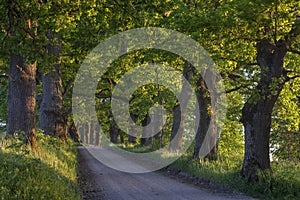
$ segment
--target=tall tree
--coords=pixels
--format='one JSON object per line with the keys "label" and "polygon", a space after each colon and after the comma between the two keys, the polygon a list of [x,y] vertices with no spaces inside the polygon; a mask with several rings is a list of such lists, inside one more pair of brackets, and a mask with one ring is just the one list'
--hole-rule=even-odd
{"label": "tall tree", "polygon": [[171,151],[177,150],[181,150],[182,144],[182,140],[184,129],[184,122],[186,115],[187,104],[192,94],[192,88],[189,88],[188,83],[187,81],[191,81],[193,77],[194,73],[194,68],[191,64],[186,61],[185,61],[183,69],[183,76],[186,80],[182,80],[182,87],[180,95],[180,99],[182,100],[181,104],[177,105],[174,106],[173,111],[173,119],[171,135],[170,140],[174,140],[173,141],[170,146]]}
{"label": "tall tree", "polygon": [[[50,56],[54,56],[56,62],[51,66],[55,69],[50,69],[50,72],[43,76],[42,81],[43,86],[42,95],[42,100],[40,105],[39,116],[39,127],[43,130],[45,134],[50,134],[48,135],[56,136],[63,140],[66,140],[66,123],[63,114],[63,95],[62,88],[61,67],[60,60],[61,48],[62,48],[61,44],[61,40],[59,35],[55,35],[51,29],[47,35],[48,40],[53,43],[47,44],[47,52]],[[58,44],[55,44],[53,41],[56,39]]]}
{"label": "tall tree", "polygon": [[26,142],[30,143],[33,148],[37,148],[36,137],[36,126],[35,122],[36,100],[36,61],[32,59],[29,59],[29,55],[19,50],[15,47],[19,46],[21,41],[25,43],[29,44],[33,41],[36,34],[37,23],[24,13],[20,9],[19,5],[12,1],[8,1],[8,18],[10,26],[9,27],[8,34],[14,45],[10,52],[9,78],[8,97],[8,123],[7,136],[13,136],[17,132],[24,132],[26,135]]}

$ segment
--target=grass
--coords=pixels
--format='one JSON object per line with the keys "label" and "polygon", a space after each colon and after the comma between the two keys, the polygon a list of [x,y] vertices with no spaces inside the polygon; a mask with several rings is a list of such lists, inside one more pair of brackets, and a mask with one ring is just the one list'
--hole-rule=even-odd
{"label": "grass", "polygon": [[27,146],[22,143],[19,139],[7,140],[0,140],[0,144],[1,148],[0,153],[0,175],[1,179],[0,184],[0,199],[59,199],[81,199],[79,189],[77,182],[77,157],[75,145],[69,140],[67,145],[63,143],[58,139],[49,137],[49,136],[38,134],[38,143],[41,148],[37,151],[33,151]]}
{"label": "grass", "polygon": [[250,196],[260,199],[300,199],[300,163],[284,162],[272,162],[272,174],[260,174],[260,181],[253,183],[251,183],[240,177],[239,174],[242,164],[242,158],[236,157],[228,157],[215,161],[191,161],[188,156],[183,156],[171,165],[171,168],[184,171],[196,176],[208,179],[228,187],[244,193]]}
{"label": "grass", "polygon": [[[243,155],[239,153],[235,153],[229,156],[221,155],[218,160],[214,161],[195,160],[191,160],[191,149],[189,149],[187,153],[169,166],[173,169],[183,171],[195,176],[210,180],[215,183],[223,185],[241,192],[253,197],[260,199],[300,199],[300,162],[272,162],[271,164],[273,172],[268,174],[260,173],[260,181],[253,183],[251,183],[244,179],[239,174],[241,168],[243,159]],[[125,150],[137,153],[141,153],[153,151],[152,147],[133,146],[119,146],[125,149]]]}

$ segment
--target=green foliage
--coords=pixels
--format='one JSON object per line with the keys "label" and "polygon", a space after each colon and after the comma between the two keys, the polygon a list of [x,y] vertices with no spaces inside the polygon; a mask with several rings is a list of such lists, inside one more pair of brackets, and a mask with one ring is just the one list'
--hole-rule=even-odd
{"label": "green foliage", "polygon": [[277,103],[274,109],[274,115],[272,125],[273,128],[271,134],[271,144],[274,157],[279,160],[300,161],[300,145],[299,147],[300,139],[300,102],[299,97],[300,91],[299,87],[300,81],[296,79],[297,80],[292,81],[286,85],[280,95]]}
{"label": "green foliage", "polygon": [[73,199],[80,199],[79,191],[77,183],[77,162],[76,149],[73,143],[69,139],[67,145],[59,140],[54,138],[40,134],[38,134],[38,141],[40,148],[38,151],[33,151],[27,146],[23,144],[22,137],[9,140],[1,140],[0,147],[0,174],[1,178],[0,187],[0,199]]}

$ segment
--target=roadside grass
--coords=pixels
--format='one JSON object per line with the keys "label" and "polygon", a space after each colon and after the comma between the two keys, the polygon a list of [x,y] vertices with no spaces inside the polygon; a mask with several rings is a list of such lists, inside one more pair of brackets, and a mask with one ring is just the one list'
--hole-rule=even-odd
{"label": "roadside grass", "polygon": [[260,199],[300,199],[300,163],[292,162],[272,162],[272,173],[260,173],[260,181],[251,183],[241,177],[239,174],[242,164],[242,157],[227,157],[214,161],[192,160],[186,155],[180,158],[170,166],[173,169],[180,170],[196,176],[207,179],[244,193],[250,196]]}
{"label": "roadside grass", "polygon": [[[235,152],[234,155],[220,155],[218,160],[214,161],[209,161],[201,159],[199,160],[192,160],[190,155],[193,155],[190,148],[188,152],[173,163],[169,167],[175,170],[179,170],[198,177],[209,180],[213,182],[235,190],[258,199],[300,199],[300,162],[271,162],[272,169],[272,173],[260,173],[260,180],[257,182],[249,182],[239,175],[241,168],[243,159],[243,155]],[[135,146],[124,146],[120,145],[120,147],[128,151],[139,153],[149,152],[155,150],[151,147]]]}
{"label": "roadside grass", "polygon": [[0,139],[0,175],[1,179],[0,184],[0,199],[4,200],[9,199],[68,199],[72,200],[81,199],[79,187],[77,183],[77,153],[75,145],[71,140],[68,140],[68,144],[62,143],[59,139],[50,137],[42,134],[38,134],[37,138],[40,149],[36,151],[31,150],[31,148],[23,144],[20,137],[15,139],[6,140]]}

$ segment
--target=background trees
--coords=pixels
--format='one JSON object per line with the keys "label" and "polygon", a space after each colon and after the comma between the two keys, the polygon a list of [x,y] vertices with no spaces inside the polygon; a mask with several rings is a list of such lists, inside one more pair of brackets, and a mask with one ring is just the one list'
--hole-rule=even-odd
{"label": "background trees", "polygon": [[[279,1],[275,0],[265,1],[257,0],[249,2],[245,0],[235,1],[220,0],[216,1],[186,1],[180,0],[169,2],[151,1],[123,1],[101,2],[92,0],[84,1],[16,1],[2,0],[0,5],[1,15],[1,56],[0,61],[1,69],[1,110],[0,121],[2,126],[7,128],[7,136],[23,130],[34,147],[36,123],[46,134],[66,138],[66,130],[72,130],[72,136],[76,139],[71,107],[72,84],[80,64],[91,49],[106,38],[119,32],[134,28],[148,26],[157,26],[177,30],[188,35],[199,42],[210,54],[216,63],[225,83],[229,107],[225,124],[219,136],[218,124],[216,123],[216,137],[219,149],[213,152],[219,156],[232,154],[237,155],[245,154],[241,174],[249,180],[258,180],[257,169],[270,170],[270,146],[275,159],[299,160],[299,87],[300,39],[299,2],[294,0]],[[117,127],[112,116],[110,105],[113,88],[122,76],[131,69],[145,63],[164,63],[187,76],[185,69],[192,66],[180,57],[167,52],[156,50],[140,50],[127,54],[116,60],[99,81],[98,87],[95,95],[97,112],[101,126],[101,133],[93,123],[88,123],[88,119],[82,119],[81,130],[83,142],[91,142],[100,146],[101,134],[106,134],[114,142],[156,149],[167,144],[174,135],[174,130],[185,130],[177,124],[179,117],[184,119],[184,113],[178,113],[179,105],[176,98],[167,88],[154,84],[149,84],[137,89],[131,100],[130,111],[137,124],[144,125],[151,121],[150,107],[157,104],[162,104],[167,111],[166,123],[161,132],[147,140],[128,136]],[[201,110],[200,117],[200,126],[195,143],[193,157],[197,159],[202,137],[206,133],[208,120],[214,117],[210,110],[210,95],[199,73],[194,70],[188,81],[198,93]],[[188,91],[183,87],[182,95],[188,95]],[[180,84],[181,80],[177,80],[172,84]],[[38,110],[35,104],[37,95]],[[36,115],[40,116],[37,123]],[[176,145],[180,146],[180,139]],[[8,111],[6,104],[8,98]]]}

